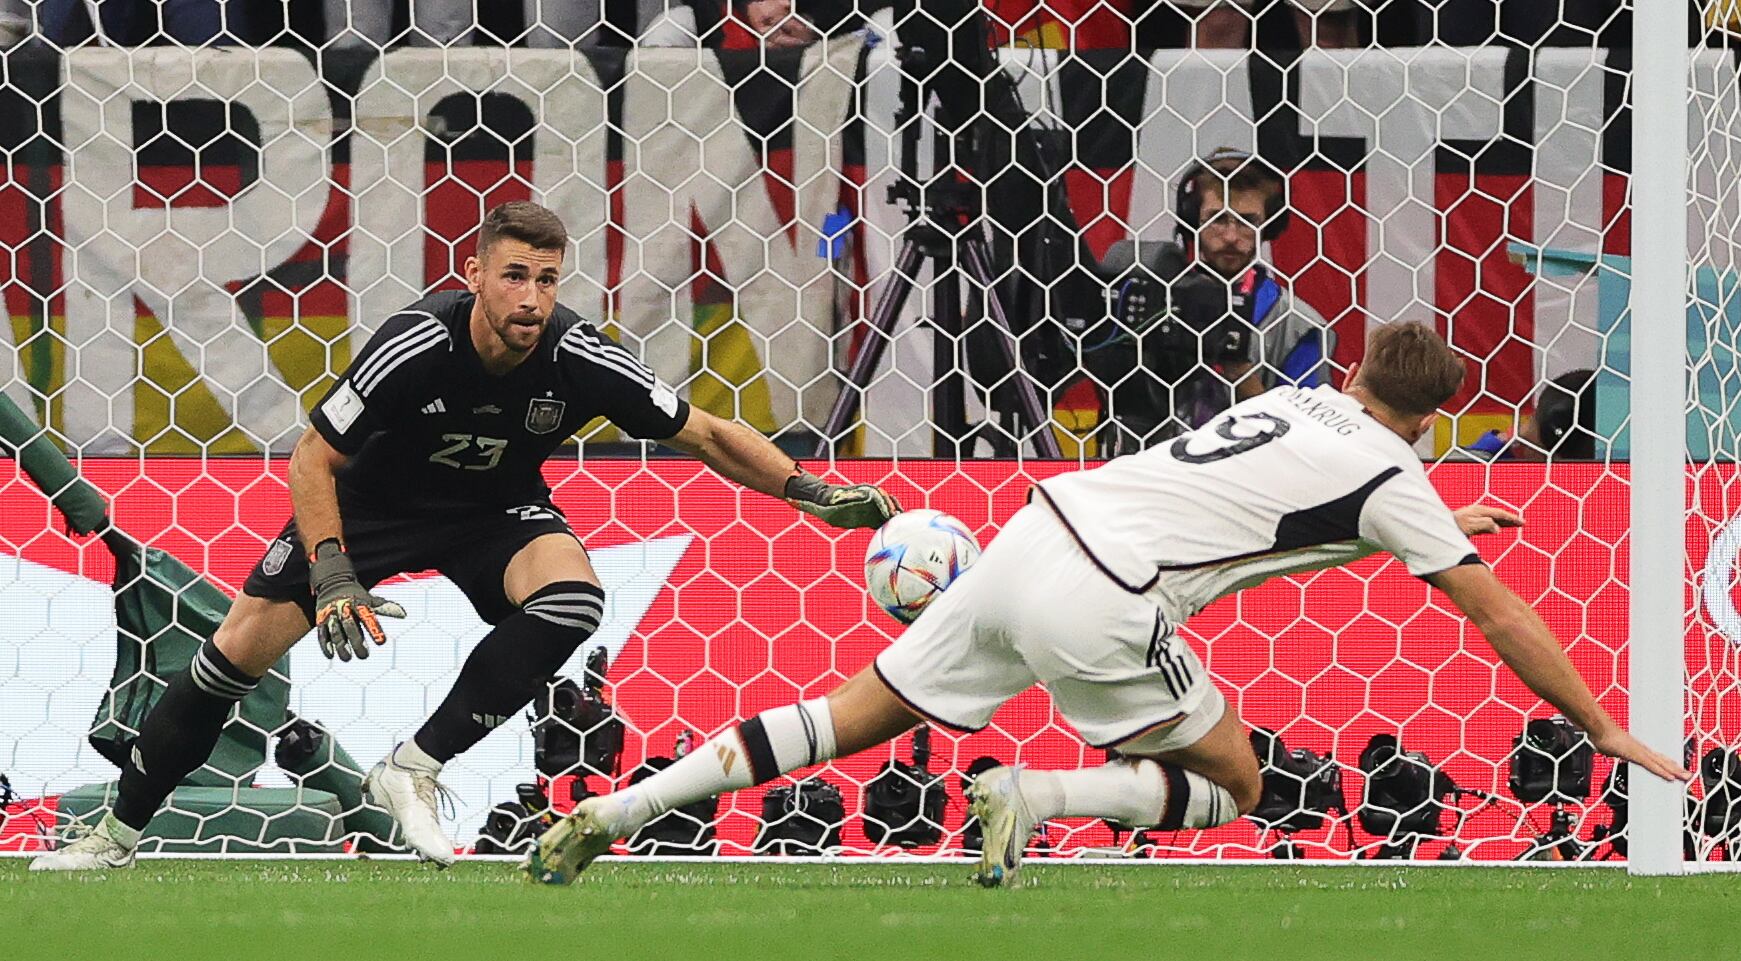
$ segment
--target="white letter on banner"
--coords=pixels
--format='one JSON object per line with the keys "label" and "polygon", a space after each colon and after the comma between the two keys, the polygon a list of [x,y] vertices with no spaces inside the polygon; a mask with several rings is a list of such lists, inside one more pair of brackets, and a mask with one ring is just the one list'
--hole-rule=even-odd
{"label": "white letter on banner", "polygon": [[1416,320],[1431,322],[1437,309],[1454,310],[1455,304],[1436,305],[1435,257],[1439,241],[1439,216],[1435,202],[1436,148],[1446,140],[1494,141],[1502,132],[1506,51],[1501,49],[1445,49],[1411,51],[1407,60],[1388,50],[1307,53],[1301,60],[1301,132],[1306,135],[1363,137],[1367,142],[1364,210],[1369,218],[1366,310],[1375,321]]}
{"label": "white letter on banner", "polygon": [[[295,439],[299,415],[295,394],[272,369],[264,342],[252,333],[225,284],[261,276],[291,258],[311,237],[329,198],[327,152],[331,137],[331,113],[324,89],[307,60],[285,49],[253,52],[158,48],[137,50],[81,49],[67,53],[60,102],[69,162],[61,212],[64,220],[67,333],[70,346],[64,428],[70,440],[100,451],[122,451],[133,439],[134,393],[144,372],[134,334],[134,297],[145,304],[224,407],[258,444],[287,448]],[[137,101],[224,100],[249,110],[259,127],[259,175],[226,207],[134,207],[135,173],[132,106]]]}
{"label": "white letter on banner", "polygon": [[[470,49],[400,49],[384,55],[366,72],[355,101],[351,151],[352,228],[347,243],[354,341],[358,347],[384,319],[422,297],[429,286],[425,256],[425,149],[429,137],[426,119],[442,100],[457,94],[497,93],[524,103],[535,120],[532,198],[559,214],[576,246],[567,259],[561,300],[585,316],[598,319],[605,273],[606,196],[605,175],[606,102],[595,72],[585,56],[567,51]],[[477,220],[484,213],[480,194]],[[479,191],[494,185],[473,184]]]}
{"label": "white letter on banner", "polygon": [[[1602,245],[1604,172],[1600,165],[1606,71],[1602,65],[1605,52],[1586,48],[1545,48],[1535,52],[1533,73],[1535,165],[1533,172],[1533,242],[1542,247],[1598,254]],[[1599,354],[1597,283],[1593,273],[1567,277],[1543,270],[1533,275],[1534,341],[1537,345],[1535,382],[1577,368],[1594,368]]]}
{"label": "white letter on banner", "polygon": [[624,258],[621,325],[631,341],[641,341],[644,359],[670,384],[688,380],[693,308],[690,285],[693,280],[691,210],[700,219],[726,276],[719,278],[736,293],[737,315],[756,335],[754,345],[771,374],[768,381],[775,420],[783,427],[800,415],[814,425],[825,419],[834,389],[814,389],[827,369],[833,285],[827,262],[815,255],[823,218],[836,207],[839,185],[836,168],[859,46],[852,42],[815,44],[806,55],[792,103],[798,117],[792,126],[793,182],[798,197],[794,225],[777,216],[764,183],[768,173],[736,111],[732,95],[713,52],[643,49],[632,54],[624,91]]}
{"label": "white letter on banner", "polygon": [[1255,130],[1246,55],[1233,51],[1160,51],[1154,56],[1143,103],[1143,120],[1138,128],[1129,220],[1137,238],[1173,240],[1175,224],[1171,209],[1177,180],[1194,161],[1224,145],[1250,151],[1255,147]]}

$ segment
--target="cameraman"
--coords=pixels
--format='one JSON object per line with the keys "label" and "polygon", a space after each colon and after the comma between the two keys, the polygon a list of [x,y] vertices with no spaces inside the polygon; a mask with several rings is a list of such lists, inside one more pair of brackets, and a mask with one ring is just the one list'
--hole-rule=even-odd
{"label": "cameraman", "polygon": [[[1258,158],[1234,148],[1221,148],[1189,167],[1176,188],[1179,245],[1158,245],[1161,253],[1144,258],[1141,275],[1152,278],[1151,318],[1134,317],[1122,301],[1115,309],[1121,333],[1086,345],[1089,369],[1106,388],[1109,456],[1138,450],[1203,424],[1233,404],[1282,383],[1315,386],[1327,382],[1334,335],[1321,315],[1282,286],[1259,258],[1262,241],[1275,239],[1289,226],[1284,178]],[[1122,298],[1132,287],[1127,281],[1114,292]]]}

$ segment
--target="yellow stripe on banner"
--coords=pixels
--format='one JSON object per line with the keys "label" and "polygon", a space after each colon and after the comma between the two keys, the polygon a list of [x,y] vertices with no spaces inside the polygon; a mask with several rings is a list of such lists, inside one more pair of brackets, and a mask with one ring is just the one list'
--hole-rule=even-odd
{"label": "yellow stripe on banner", "polygon": [[1054,424],[1052,430],[1057,439],[1062,457],[1066,459],[1093,459],[1097,456],[1098,438],[1093,435],[1099,424],[1099,410],[1095,408],[1076,408],[1057,406],[1052,411]]}
{"label": "yellow stripe on banner", "polygon": [[1709,29],[1716,29],[1731,33],[1741,33],[1741,0],[1707,0],[1704,4],[1704,24]]}
{"label": "yellow stripe on banner", "polygon": [[758,354],[750,329],[735,316],[730,303],[696,304],[693,325],[697,335],[691,342],[690,366],[698,375],[691,384],[690,403],[700,409],[729,420],[737,420],[767,435],[776,429],[766,377],[766,365]]}
{"label": "yellow stripe on banner", "polygon": [[1453,417],[1440,417],[1434,424],[1434,456],[1442,456],[1451,448],[1454,433],[1456,447],[1469,446],[1491,429],[1509,433],[1515,426],[1513,413],[1505,412],[1495,413],[1468,413]]}
{"label": "yellow stripe on banner", "polygon": [[271,317],[263,319],[263,331],[268,343],[268,357],[288,385],[299,394],[300,407],[309,413],[351,363],[352,352],[349,317],[342,315],[303,315],[299,318]]}
{"label": "yellow stripe on banner", "polygon": [[[134,386],[134,437],[145,443],[146,454],[235,454],[259,452],[245,432],[233,427],[233,417],[197,373],[192,363],[175,345],[155,316],[141,315],[135,323],[135,342],[141,346],[145,376]],[[303,409],[309,409],[332,383],[335,371],[342,371],[350,363],[349,320],[341,316],[305,316],[298,321],[285,317],[265,318],[262,323],[269,359],[284,382],[298,392]]]}
{"label": "yellow stripe on banner", "polygon": [[1060,50],[1068,49],[1070,42],[1064,31],[1063,25],[1053,20],[1040,25],[1037,29],[1027,31],[1017,36],[1012,46],[1019,49],[1026,48],[1034,48]]}
{"label": "yellow stripe on banner", "polygon": [[[46,329],[34,329],[31,315],[10,315],[12,342],[18,345],[19,373],[32,389],[33,409],[26,411],[40,424],[45,423],[59,431],[64,394],[59,388],[63,382],[66,363],[65,316],[48,317]],[[43,406],[48,408],[46,419]]]}

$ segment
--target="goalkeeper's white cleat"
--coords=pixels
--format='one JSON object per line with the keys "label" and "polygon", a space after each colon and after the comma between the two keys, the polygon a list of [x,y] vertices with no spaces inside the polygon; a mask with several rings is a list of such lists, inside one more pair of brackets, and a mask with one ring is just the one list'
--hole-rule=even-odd
{"label": "goalkeeper's white cleat", "polygon": [[[106,815],[101,822],[86,835],[34,859],[29,866],[30,871],[61,872],[124,869],[133,866],[138,833],[112,822],[112,815]],[[126,844],[116,838],[116,834],[133,834],[134,844]]]}
{"label": "goalkeeper's white cleat", "polygon": [[533,882],[555,885],[571,884],[598,856],[608,853],[612,845],[622,834],[604,816],[612,807],[609,795],[582,800],[570,814],[560,820],[542,835],[524,863],[523,868]]}
{"label": "goalkeeper's white cleat", "polygon": [[974,878],[984,887],[1015,887],[1023,855],[1038,823],[1020,790],[1020,766],[994,768],[979,775],[967,789],[971,814],[979,820],[983,834],[980,868]]}
{"label": "goalkeeper's white cleat", "polygon": [[438,804],[450,796],[446,788],[437,781],[435,772],[405,766],[395,762],[391,751],[364,779],[363,790],[366,798],[386,811],[399,826],[402,838],[420,858],[445,868],[454,863],[456,856],[453,844],[441,827]]}

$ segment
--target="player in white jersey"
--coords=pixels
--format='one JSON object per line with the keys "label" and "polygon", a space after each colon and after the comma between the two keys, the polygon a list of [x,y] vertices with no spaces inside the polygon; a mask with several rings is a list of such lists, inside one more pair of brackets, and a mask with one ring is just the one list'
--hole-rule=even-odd
{"label": "player in white jersey", "polygon": [[1242,724],[1175,629],[1212,600],[1279,575],[1336,566],[1385,550],[1450,597],[1529,688],[1586,731],[1596,749],[1664,778],[1687,780],[1689,771],[1630,736],[1601,708],[1544,623],[1482,563],[1468,537],[1523,523],[1508,511],[1478,505],[1451,512],[1430,485],[1413,447],[1463,381],[1463,364],[1431,327],[1410,323],[1377,327],[1345,390],[1281,387],[1236,405],[1204,427],[1147,451],[1043,482],[972,567],[871,665],[825,697],[761,713],[632,787],[586,801],[545,835],[526,865],[536,880],[564,884],[618,839],[673,808],[883,743],[925,719],[963,732],[984,728],[1002,704],[1036,682],[1046,685],[1058,710],[1093,747],[1116,750],[1119,760],[1074,772],[999,767],[978,777],[968,792],[986,837],[979,879],[989,886],[1011,881],[1035,824],[1053,817],[1099,817],[1166,830],[1220,826],[1253,809],[1261,796],[1261,771]]}

